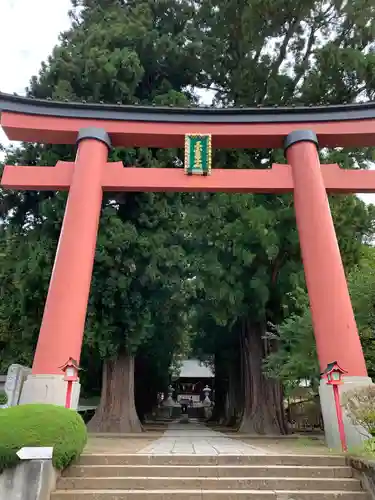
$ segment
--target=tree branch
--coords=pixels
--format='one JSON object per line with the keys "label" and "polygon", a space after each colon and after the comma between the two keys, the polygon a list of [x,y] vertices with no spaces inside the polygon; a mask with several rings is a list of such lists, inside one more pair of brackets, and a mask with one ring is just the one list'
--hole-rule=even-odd
{"label": "tree branch", "polygon": [[297,87],[304,75],[308,67],[308,64],[309,58],[312,52],[314,43],[315,41],[315,36],[317,28],[317,26],[313,26],[310,33],[307,44],[305,53],[302,59],[300,67],[299,73],[293,82],[293,89],[292,93],[293,95]]}
{"label": "tree branch", "polygon": [[281,46],[279,55],[271,67],[270,73],[265,83],[264,92],[261,102],[264,102],[268,92],[269,82],[274,79],[278,72],[281,65],[285,59],[287,48],[290,41],[295,33],[298,26],[300,22],[299,17],[295,17],[290,24]]}

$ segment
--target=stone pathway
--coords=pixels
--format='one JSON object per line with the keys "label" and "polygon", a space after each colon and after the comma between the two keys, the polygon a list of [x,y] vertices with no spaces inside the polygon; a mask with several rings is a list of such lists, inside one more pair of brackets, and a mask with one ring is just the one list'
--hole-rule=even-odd
{"label": "stone pathway", "polygon": [[203,455],[207,456],[224,455],[268,455],[266,450],[249,445],[238,440],[231,439],[221,433],[210,430],[202,424],[196,423],[189,423],[185,424],[175,423],[170,425],[168,429],[162,437],[146,447],[140,450],[137,454],[148,455]]}

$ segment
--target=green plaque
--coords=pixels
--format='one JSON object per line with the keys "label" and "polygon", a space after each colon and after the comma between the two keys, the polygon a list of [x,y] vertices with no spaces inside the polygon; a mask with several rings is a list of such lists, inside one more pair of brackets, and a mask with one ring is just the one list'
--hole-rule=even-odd
{"label": "green plaque", "polygon": [[212,152],[211,147],[211,135],[207,134],[187,134],[185,137],[185,173],[188,175],[209,175],[211,171]]}

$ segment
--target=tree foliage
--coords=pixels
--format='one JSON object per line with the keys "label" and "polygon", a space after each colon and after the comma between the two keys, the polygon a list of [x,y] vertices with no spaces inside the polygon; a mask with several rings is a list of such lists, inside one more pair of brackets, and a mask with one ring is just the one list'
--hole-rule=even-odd
{"label": "tree foliage", "polygon": [[[144,373],[165,373],[175,352],[192,329],[196,332],[194,346],[199,355],[214,354],[222,409],[229,397],[246,430],[285,432],[280,412],[282,396],[280,379],[303,376],[302,365],[312,370],[316,367],[292,195],[260,195],[133,193],[107,193],[104,199],[87,321],[83,358],[87,362],[93,352],[105,362],[125,353],[132,356],[138,353],[138,380],[146,380]],[[30,96],[77,101],[135,104],[185,105],[198,102],[197,91],[211,90],[216,106],[333,104],[373,98],[375,89],[374,48],[374,9],[368,0],[348,2],[308,0],[293,3],[282,0],[225,1],[211,0],[74,0],[71,14],[72,28],[61,35],[59,43],[27,91]],[[66,199],[64,193],[1,193],[1,206],[4,222],[1,236],[5,251],[0,312],[0,353],[17,352],[20,358],[34,346]],[[362,298],[364,280],[353,278],[359,270],[363,241],[373,234],[374,211],[354,196],[334,196],[330,202],[344,264],[351,277],[351,286]],[[213,166],[224,168],[270,168],[273,162],[285,162],[281,150],[215,150]],[[110,159],[123,161],[125,165],[178,167],[182,151],[133,148],[113,150]],[[63,146],[25,145],[8,153],[8,163],[54,165],[58,159],[73,160],[73,148]],[[369,148],[322,150],[322,161],[338,163],[345,168],[367,168],[374,152]],[[371,349],[370,330],[360,329],[366,349]],[[372,317],[364,312],[361,321],[370,328]],[[261,371],[262,360],[267,358],[266,369],[267,379]],[[261,395],[271,411],[257,404]],[[356,309],[365,311],[362,303]]]}
{"label": "tree foliage", "polygon": [[[183,280],[186,267],[183,246],[183,222],[180,195],[130,193],[123,195],[108,193],[104,199],[86,327],[84,352],[97,352],[103,360],[111,359],[124,352],[133,357],[141,345],[153,346],[152,337],[158,338],[164,349],[158,348],[159,362],[167,371],[175,348],[185,331],[184,300]],[[189,42],[191,9],[188,5],[175,1],[156,2],[144,1],[131,3],[107,2],[76,2],[76,10],[72,12],[72,28],[60,36],[60,42],[37,76],[32,79],[27,95],[43,98],[129,103],[150,103],[154,101],[163,104],[187,103],[192,97],[185,87],[193,83],[198,66],[194,42]],[[8,262],[4,274],[8,271],[13,300],[18,304],[16,308],[8,301],[4,304],[3,345],[19,360],[26,353],[24,362],[29,363],[39,327],[47,285],[66,200],[65,194],[37,193],[2,193],[5,220],[4,235],[15,233],[18,243],[23,240],[19,250],[14,253],[17,243],[7,246],[4,259]],[[71,147],[26,145],[9,152],[6,163],[54,165],[58,159],[72,160],[74,152]],[[175,165],[176,151],[132,148],[115,150],[110,159],[138,166]],[[20,348],[18,353],[14,339],[20,339]],[[22,336],[12,335],[16,330],[25,332]],[[10,291],[3,288],[5,297]]]}
{"label": "tree foliage", "polygon": [[[279,377],[284,381],[293,380],[297,383],[302,379],[311,380],[317,384],[320,377],[320,372],[317,358],[313,331],[307,294],[304,289],[300,289],[297,296],[300,307],[299,311],[292,314],[278,327],[273,331],[279,341],[279,350],[269,356],[265,364],[267,370],[270,375]],[[375,370],[375,350],[374,337],[375,311],[374,307],[375,301],[375,255],[373,246],[362,246],[361,257],[359,264],[352,268],[348,275],[348,285],[367,365],[369,372],[369,376],[374,376]]]}
{"label": "tree foliage", "polygon": [[[242,414],[243,429],[254,431],[254,421],[264,422],[264,409],[257,415],[258,402],[263,399],[274,405],[275,385],[260,380],[248,390],[247,380],[258,376],[258,356],[268,359],[266,374],[273,379],[300,377],[302,365],[309,374],[316,364],[312,340],[312,331],[305,327],[306,295],[291,196],[249,195],[218,195],[198,197],[205,216],[205,224],[194,233],[194,247],[199,240],[200,259],[197,274],[202,323],[207,324],[206,318],[212,316],[223,328],[203,327],[204,333],[199,335],[201,351],[214,345],[211,335],[228,335],[232,340],[232,348],[244,352],[242,363],[237,364],[237,372],[242,378],[242,392],[245,410]],[[373,8],[369,3],[360,1],[348,4],[334,2],[304,1],[292,5],[282,0],[248,2],[203,0],[198,14],[201,33],[203,59],[209,61],[203,72],[200,85],[214,92],[215,105],[250,105],[334,104],[372,98],[374,92],[373,61]],[[373,210],[353,196],[329,198],[343,260],[347,270],[358,264],[363,240],[373,233]],[[284,162],[280,151],[244,151],[218,151],[215,156],[215,165],[233,168],[269,168],[273,162]],[[322,150],[322,162],[337,162],[344,168],[367,168],[372,156],[372,149],[351,150]],[[283,428],[275,411],[273,422],[269,422],[268,429]],[[282,341],[271,325],[280,325],[279,330],[285,332]],[[254,344],[254,330],[258,331],[258,346]],[[220,359],[221,337],[216,353]],[[280,359],[277,368],[269,361]]]}

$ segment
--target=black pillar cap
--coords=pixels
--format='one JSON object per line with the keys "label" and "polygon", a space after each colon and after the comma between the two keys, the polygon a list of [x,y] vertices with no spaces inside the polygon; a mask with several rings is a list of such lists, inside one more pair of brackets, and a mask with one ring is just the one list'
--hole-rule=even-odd
{"label": "black pillar cap", "polygon": [[297,130],[292,132],[285,138],[284,143],[284,151],[285,151],[291,146],[299,142],[311,142],[315,144],[318,148],[318,140],[316,135],[314,131],[308,130]]}
{"label": "black pillar cap", "polygon": [[107,145],[108,149],[111,149],[111,142],[110,138],[108,134],[104,129],[95,127],[89,127],[87,128],[83,128],[79,130],[78,136],[76,142],[76,144],[85,139],[94,139],[102,142]]}

